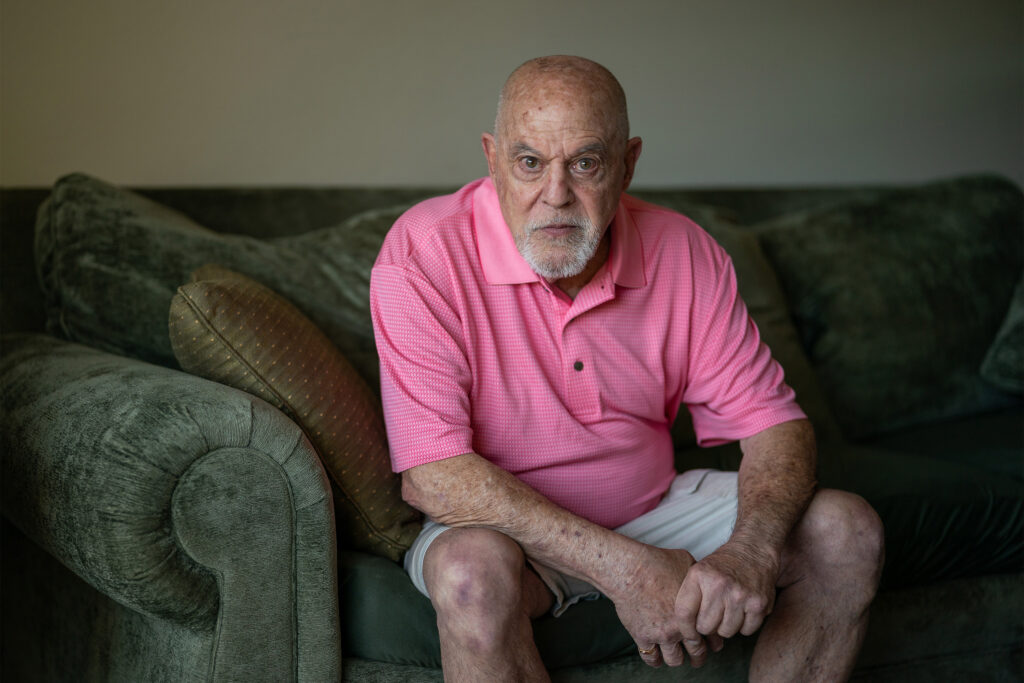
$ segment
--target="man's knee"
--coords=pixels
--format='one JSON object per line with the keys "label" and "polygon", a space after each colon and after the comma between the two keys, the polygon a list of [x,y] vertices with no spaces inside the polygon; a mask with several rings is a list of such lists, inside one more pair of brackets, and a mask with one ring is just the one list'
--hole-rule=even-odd
{"label": "man's knee", "polygon": [[494,614],[501,611],[503,607],[512,607],[521,601],[524,555],[517,543],[502,534],[484,528],[450,529],[440,535],[428,549],[424,562],[424,578],[433,603],[438,612],[456,612],[469,616],[475,614]]}
{"label": "man's knee", "polygon": [[837,576],[843,576],[850,586],[861,588],[872,596],[877,586],[884,560],[884,530],[880,518],[871,506],[859,495],[832,489],[825,489],[817,493],[804,515],[793,537],[794,549],[807,568]]}

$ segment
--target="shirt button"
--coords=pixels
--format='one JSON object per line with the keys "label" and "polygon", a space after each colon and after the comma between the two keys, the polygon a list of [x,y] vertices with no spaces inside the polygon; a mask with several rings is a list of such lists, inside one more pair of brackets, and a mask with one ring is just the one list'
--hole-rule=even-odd
{"label": "shirt button", "polygon": [[583,362],[578,360],[574,363],[573,368],[577,371],[582,371],[582,370],[584,366]]}

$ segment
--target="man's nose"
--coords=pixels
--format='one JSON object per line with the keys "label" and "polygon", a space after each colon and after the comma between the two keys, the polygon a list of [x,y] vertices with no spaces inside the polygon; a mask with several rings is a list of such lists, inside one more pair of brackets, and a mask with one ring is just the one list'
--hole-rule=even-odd
{"label": "man's nose", "polygon": [[563,207],[571,203],[574,197],[571,185],[571,179],[568,170],[558,164],[552,164],[548,169],[545,180],[543,199],[546,204],[553,207]]}

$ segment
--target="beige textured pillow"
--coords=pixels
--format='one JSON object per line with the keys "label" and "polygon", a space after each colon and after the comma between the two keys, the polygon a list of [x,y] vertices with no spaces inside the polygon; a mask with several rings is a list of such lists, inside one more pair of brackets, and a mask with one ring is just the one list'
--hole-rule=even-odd
{"label": "beige textured pillow", "polygon": [[328,338],[291,303],[254,280],[219,266],[206,265],[193,272],[191,282],[180,287],[172,300],[169,319],[170,337],[175,357],[185,371],[252,393],[279,408],[299,424],[319,454],[333,484],[336,515],[343,541],[351,547],[398,560],[416,537],[421,526],[421,515],[400,498],[400,478],[391,471],[383,423],[377,398]]}

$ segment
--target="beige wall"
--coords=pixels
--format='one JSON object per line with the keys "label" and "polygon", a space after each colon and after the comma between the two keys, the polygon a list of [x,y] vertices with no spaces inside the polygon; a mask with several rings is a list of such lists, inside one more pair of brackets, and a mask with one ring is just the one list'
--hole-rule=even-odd
{"label": "beige wall", "polygon": [[537,54],[561,52],[588,55],[606,64],[621,78],[630,100],[634,132],[646,140],[636,183],[642,186],[913,181],[965,172],[996,171],[1024,183],[1024,14],[1021,0],[700,0],[523,0],[497,3],[480,0],[290,0],[0,0],[0,185],[43,185],[72,170],[83,170],[119,183],[138,185],[284,184],[453,185],[485,173],[478,133],[490,127],[496,90],[512,67]]}

